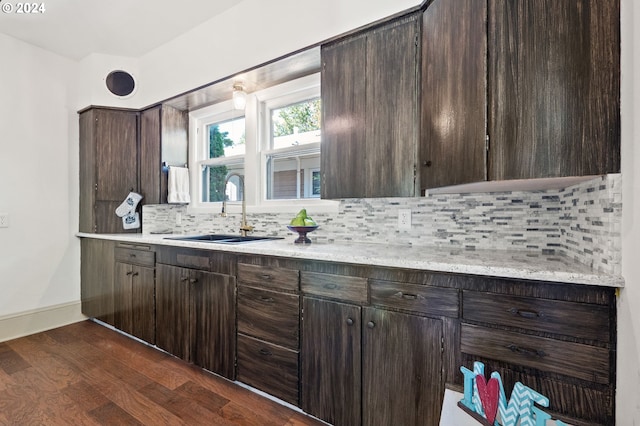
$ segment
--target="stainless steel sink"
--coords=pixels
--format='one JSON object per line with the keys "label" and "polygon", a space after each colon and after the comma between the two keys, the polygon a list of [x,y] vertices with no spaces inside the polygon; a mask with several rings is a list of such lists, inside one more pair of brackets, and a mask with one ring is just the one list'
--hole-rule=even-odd
{"label": "stainless steel sink", "polygon": [[252,236],[229,235],[223,234],[207,234],[203,235],[199,235],[172,237],[164,237],[168,239],[184,241],[209,242],[214,243],[235,244],[252,242],[276,240],[278,239],[282,239],[282,237]]}

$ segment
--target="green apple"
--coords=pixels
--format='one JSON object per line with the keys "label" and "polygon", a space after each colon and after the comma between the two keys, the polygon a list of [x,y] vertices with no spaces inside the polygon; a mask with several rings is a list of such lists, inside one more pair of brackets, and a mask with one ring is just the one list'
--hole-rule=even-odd
{"label": "green apple", "polygon": [[300,217],[295,217],[295,218],[291,220],[290,225],[293,226],[305,226],[305,219]]}

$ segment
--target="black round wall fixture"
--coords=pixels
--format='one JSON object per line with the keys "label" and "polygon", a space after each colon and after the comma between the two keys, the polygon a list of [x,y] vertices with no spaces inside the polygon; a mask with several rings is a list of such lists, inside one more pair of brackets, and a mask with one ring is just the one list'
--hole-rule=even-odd
{"label": "black round wall fixture", "polygon": [[135,90],[136,85],[134,77],[126,71],[118,70],[114,70],[107,75],[106,80],[106,85],[109,91],[115,95],[121,97],[125,97],[131,95]]}

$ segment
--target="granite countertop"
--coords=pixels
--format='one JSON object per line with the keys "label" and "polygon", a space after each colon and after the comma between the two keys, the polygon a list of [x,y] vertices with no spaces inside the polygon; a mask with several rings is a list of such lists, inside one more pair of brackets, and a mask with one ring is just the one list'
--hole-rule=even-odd
{"label": "granite countertop", "polygon": [[236,244],[226,244],[166,239],[182,235],[160,234],[104,234],[78,233],[77,237],[84,237],[126,242],[197,248],[240,253],[359,264],[476,275],[613,287],[624,287],[624,281],[622,277],[599,272],[566,256],[558,255],[547,255],[522,251],[480,250],[447,249],[438,247],[382,244],[342,243],[314,243],[306,245],[293,244],[294,236],[283,239]]}

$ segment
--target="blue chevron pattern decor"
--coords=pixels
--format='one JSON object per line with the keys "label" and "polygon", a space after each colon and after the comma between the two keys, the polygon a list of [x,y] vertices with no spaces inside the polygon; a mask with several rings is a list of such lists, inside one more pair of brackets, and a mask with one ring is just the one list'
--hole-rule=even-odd
{"label": "blue chevron pattern decor", "polygon": [[[549,399],[536,391],[519,382],[516,383],[508,401],[507,400],[500,374],[494,371],[490,378],[495,378],[499,384],[498,416],[492,426],[547,426],[547,421],[553,419],[550,415],[533,404],[548,408]],[[484,413],[476,382],[476,375],[484,375],[484,364],[480,362],[474,362],[473,371],[461,365],[460,369],[464,377],[464,395],[458,406],[486,425],[491,426]],[[567,424],[559,420],[555,420],[555,426],[568,426]]]}

